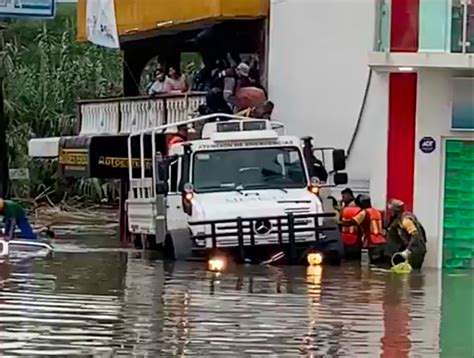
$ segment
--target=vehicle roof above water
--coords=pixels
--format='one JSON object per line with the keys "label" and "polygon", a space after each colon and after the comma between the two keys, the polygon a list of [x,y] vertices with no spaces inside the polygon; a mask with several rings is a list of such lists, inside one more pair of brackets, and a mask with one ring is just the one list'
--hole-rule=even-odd
{"label": "vehicle roof above water", "polygon": [[253,149],[275,147],[294,147],[292,146],[300,147],[300,140],[298,137],[286,136],[281,136],[276,138],[243,138],[243,137],[225,140],[221,140],[203,139],[189,142],[193,151],[211,150],[232,149],[238,150],[239,149],[251,148]]}
{"label": "vehicle roof above water", "polygon": [[183,154],[183,145],[187,144],[190,145],[193,151],[234,149],[278,147],[289,146],[300,146],[301,141],[298,137],[285,135],[285,128],[282,124],[263,119],[233,118],[229,120],[206,123],[202,126],[201,135],[202,139],[198,139],[183,143],[176,144],[170,148],[170,154]]}
{"label": "vehicle roof above water", "polygon": [[286,136],[279,137],[275,140],[261,139],[263,140],[251,140],[245,139],[233,140],[218,142],[209,139],[197,140],[174,145],[170,148],[169,155],[184,154],[184,145],[189,144],[194,152],[199,151],[226,150],[258,149],[261,148],[295,147],[300,148],[300,140],[298,137]]}
{"label": "vehicle roof above water", "polygon": [[285,127],[283,124],[265,119],[252,119],[254,118],[242,119],[233,119],[222,121],[217,121],[204,124],[201,135],[202,139],[212,139],[212,136],[218,133],[236,134],[237,133],[250,133],[268,131],[275,131],[278,136],[285,135]]}

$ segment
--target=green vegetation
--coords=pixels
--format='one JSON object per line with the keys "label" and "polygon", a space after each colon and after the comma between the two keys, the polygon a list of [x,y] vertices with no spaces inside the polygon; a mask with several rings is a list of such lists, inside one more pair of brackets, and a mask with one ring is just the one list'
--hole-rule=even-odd
{"label": "green vegetation", "polygon": [[[56,20],[49,21],[11,20],[2,34],[2,74],[5,100],[5,109],[8,120],[7,138],[10,158],[10,167],[17,168],[30,167],[30,182],[27,189],[33,197],[48,188],[52,198],[58,200],[66,196],[81,195],[94,200],[103,199],[109,194],[112,187],[95,181],[62,181],[57,177],[57,163],[33,162],[28,158],[27,147],[28,140],[33,137],[59,136],[73,134],[76,111],[76,100],[80,98],[94,98],[119,95],[121,88],[121,56],[119,51],[104,49],[88,44],[75,43],[75,5],[63,4],[58,9]],[[13,195],[25,194],[24,188],[14,184]]]}

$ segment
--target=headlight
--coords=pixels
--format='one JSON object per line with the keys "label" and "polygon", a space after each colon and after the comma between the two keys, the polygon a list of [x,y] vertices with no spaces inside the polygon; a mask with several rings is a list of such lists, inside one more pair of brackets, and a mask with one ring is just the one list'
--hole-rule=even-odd
{"label": "headlight", "polygon": [[208,270],[212,272],[220,272],[224,270],[226,266],[226,259],[222,257],[213,257],[208,260]]}
{"label": "headlight", "polygon": [[307,256],[307,260],[309,265],[312,266],[317,266],[322,264],[323,262],[323,255],[320,253],[309,253]]}

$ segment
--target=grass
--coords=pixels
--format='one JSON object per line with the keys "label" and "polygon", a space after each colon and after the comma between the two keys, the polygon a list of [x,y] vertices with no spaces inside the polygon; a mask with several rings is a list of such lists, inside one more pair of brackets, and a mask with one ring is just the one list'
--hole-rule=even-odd
{"label": "grass", "polygon": [[100,48],[91,44],[81,44],[75,42],[75,4],[59,4],[56,19],[48,21],[20,20],[11,20],[6,23],[7,27],[0,39],[2,48],[1,55],[2,65],[0,71],[5,95],[5,111],[8,119],[7,138],[11,168],[30,168],[30,182],[25,186],[12,186],[18,195],[36,195],[47,187],[54,188],[53,196],[57,199],[62,198],[66,195],[82,195],[94,200],[101,200],[107,197],[107,191],[101,182],[83,180],[78,182],[60,179],[57,173],[57,163],[35,163],[28,157],[27,146],[29,138],[68,135],[73,132],[76,109],[76,100],[80,98],[95,98],[119,95],[121,90],[122,63],[120,51]]}

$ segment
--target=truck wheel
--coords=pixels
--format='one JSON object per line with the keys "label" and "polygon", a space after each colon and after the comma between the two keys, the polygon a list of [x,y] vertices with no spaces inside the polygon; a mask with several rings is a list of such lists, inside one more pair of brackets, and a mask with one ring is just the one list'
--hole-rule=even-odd
{"label": "truck wheel", "polygon": [[184,231],[177,231],[171,237],[171,234],[168,234],[165,239],[164,250],[164,256],[169,259],[176,260],[185,260],[191,257],[192,251],[192,242],[189,236],[188,232],[183,230]]}
{"label": "truck wheel", "polygon": [[335,250],[331,250],[327,252],[326,252],[324,256],[324,263],[333,266],[340,266],[342,261],[342,257],[339,251]]}
{"label": "truck wheel", "polygon": [[372,265],[376,265],[383,264],[385,260],[384,253],[384,245],[379,245],[381,246],[377,246],[369,248],[369,254],[370,264]]}
{"label": "truck wheel", "polygon": [[164,243],[164,258],[167,259],[171,260],[175,260],[175,255],[173,239],[172,239],[171,235],[167,234]]}
{"label": "truck wheel", "polygon": [[131,234],[132,244],[133,242],[133,247],[138,250],[142,250],[143,249],[143,245],[142,241],[141,236],[140,234]]}
{"label": "truck wheel", "polygon": [[149,250],[153,250],[154,251],[158,250],[159,246],[156,242],[156,239],[155,235],[147,235],[146,238],[147,249]]}

